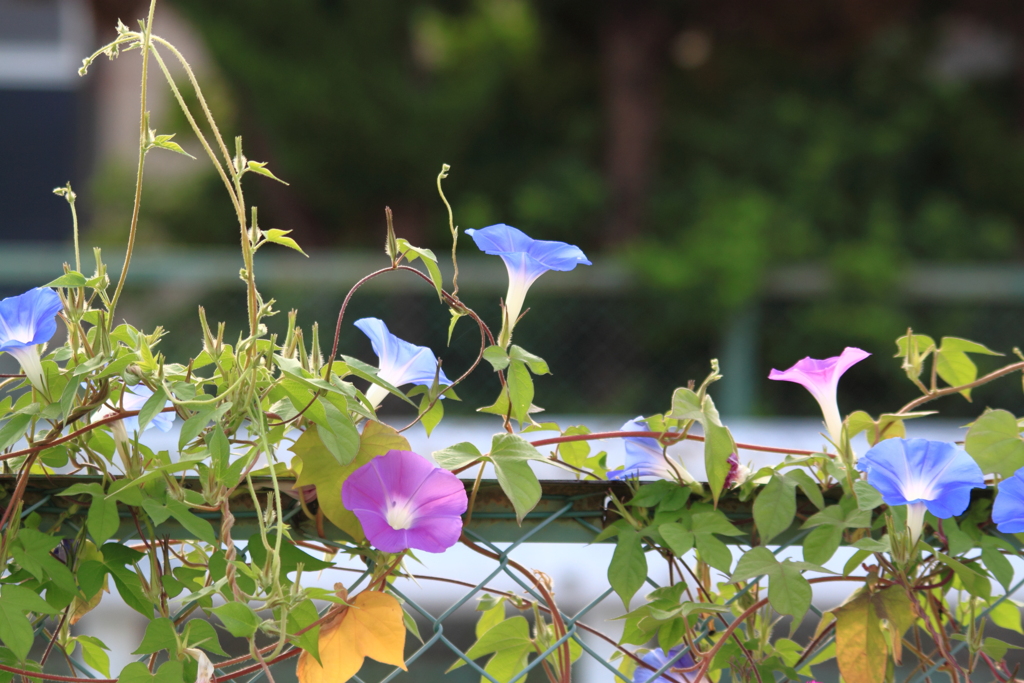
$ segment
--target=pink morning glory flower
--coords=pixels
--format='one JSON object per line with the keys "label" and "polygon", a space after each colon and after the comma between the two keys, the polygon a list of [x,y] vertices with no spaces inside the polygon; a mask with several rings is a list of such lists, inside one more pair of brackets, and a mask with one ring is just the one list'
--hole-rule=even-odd
{"label": "pink morning glory flower", "polygon": [[46,392],[45,378],[41,364],[40,347],[48,341],[56,333],[56,324],[55,317],[62,308],[61,300],[53,289],[40,287],[20,295],[0,300],[0,351],[9,353],[16,358],[32,386],[41,391]]}
{"label": "pink morning glory flower", "polygon": [[925,510],[930,511],[936,518],[945,519],[964,513],[970,502],[970,491],[974,488],[985,488],[983,473],[973,458],[953,444],[923,439],[892,438],[881,441],[867,452],[856,464],[856,469],[867,473],[867,482],[881,493],[884,502],[890,506],[907,505],[907,525],[910,530],[912,543],[916,544],[922,529]]}
{"label": "pink morning glory flower", "polygon": [[468,508],[468,499],[462,481],[449,471],[439,468],[418,454],[407,451],[391,450],[386,455],[377,457],[353,472],[343,484],[341,495],[344,506],[358,518],[368,539],[373,546],[384,552],[397,553],[411,548],[439,554],[454,545],[462,533],[462,515]]}
{"label": "pink morning glory flower", "polygon": [[[608,473],[608,480],[621,480],[646,476],[653,476],[677,482],[684,485],[695,482],[694,477],[677,461],[666,454],[658,440],[652,437],[624,437],[624,442],[626,454],[625,467]],[[643,417],[638,417],[624,423],[619,431],[651,431]]]}
{"label": "pink morning glory flower", "polygon": [[527,291],[538,277],[549,270],[572,271],[578,264],[591,265],[582,251],[576,246],[557,241],[535,240],[516,228],[503,224],[497,224],[477,230],[469,229],[464,232],[472,237],[478,248],[487,254],[500,256],[506,265],[509,278],[509,284],[505,302],[505,317],[498,344],[506,348],[511,338],[512,331],[521,313]]}
{"label": "pink morning glory flower", "polygon": [[[379,378],[396,387],[408,384],[431,386],[438,371],[436,357],[428,347],[416,345],[401,339],[390,333],[384,322],[376,318],[364,318],[353,323],[370,339],[374,353],[378,356]],[[376,408],[389,393],[384,387],[374,384],[368,388],[365,395],[368,401]],[[443,386],[453,384],[445,375],[442,370],[438,376],[439,384]]]}
{"label": "pink morning glory flower", "polygon": [[793,382],[803,385],[818,402],[823,414],[826,427],[834,443],[838,445],[841,439],[842,421],[837,402],[837,387],[840,377],[853,365],[871,355],[858,348],[846,347],[840,356],[821,360],[806,357],[785,371],[771,370],[768,379]]}
{"label": "pink morning glory flower", "polygon": [[998,493],[995,499],[992,510],[992,519],[996,524],[999,531],[1006,533],[1019,533],[1024,532],[1024,468],[1020,468],[1010,477],[1000,482],[998,486]]}

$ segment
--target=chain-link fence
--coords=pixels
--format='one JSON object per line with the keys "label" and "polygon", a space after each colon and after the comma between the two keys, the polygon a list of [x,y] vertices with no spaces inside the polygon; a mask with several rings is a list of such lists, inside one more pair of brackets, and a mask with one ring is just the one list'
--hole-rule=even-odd
{"label": "chain-link fence", "polygon": [[[484,481],[479,490],[463,542],[492,563],[482,578],[467,582],[453,576],[417,576],[417,572],[399,573],[390,588],[419,626],[419,638],[407,638],[406,671],[369,660],[353,681],[361,683],[383,683],[387,681],[488,681],[495,683],[547,680],[542,671],[568,640],[580,655],[573,672],[586,671],[585,679],[575,675],[573,680],[632,680],[609,654],[617,649],[617,628],[610,626],[607,614],[597,616],[598,606],[608,599],[617,600],[603,578],[607,565],[582,567],[583,571],[601,575],[592,585],[604,585],[578,609],[557,608],[557,616],[550,612],[551,601],[540,586],[549,578],[525,567],[515,559],[533,544],[547,544],[553,554],[573,556],[581,546],[592,542],[617,516],[608,502],[610,496],[626,497],[628,490],[622,482],[544,481],[540,504],[517,525],[514,511],[496,483]],[[496,678],[488,672],[482,659],[467,655],[473,640],[471,608],[484,595],[520,598],[519,606],[536,604],[545,619],[561,619],[565,634],[531,655],[526,664],[511,678]],[[40,528],[60,527],[68,536],[76,533],[86,512],[77,500],[60,494],[69,484],[86,478],[65,476],[33,476],[25,492],[22,519],[37,515]],[[324,521],[309,517],[298,502],[289,500],[283,511],[294,539],[344,551],[351,548],[341,533]],[[236,519],[232,537],[247,540],[257,531],[256,505],[265,502],[265,491],[254,502],[247,492],[234,500],[231,510]],[[697,623],[694,647],[707,646],[735,618],[729,612],[706,616]],[[725,497],[719,507],[741,530],[750,531],[750,504]],[[810,530],[800,530],[797,523],[773,542],[772,551],[777,555],[800,545]],[[424,584],[437,580],[460,593],[445,592],[445,603],[439,606],[437,599],[424,600]],[[131,511],[121,507],[121,527],[118,536],[125,543],[138,536]],[[361,570],[345,567],[353,578],[342,582],[351,594],[359,590],[370,576],[372,567]],[[171,519],[154,530],[158,538],[186,539],[190,535]],[[276,683],[294,680],[294,660],[281,661],[271,668]],[[815,641],[802,659],[809,662],[833,643],[835,632]],[[904,679],[910,683],[943,680],[937,666]],[[652,681],[665,673],[664,681],[688,682],[685,672],[668,672],[671,661],[650,676]],[[977,616],[985,617],[1002,602],[1024,586],[1023,579]],[[753,580],[724,603],[728,606],[744,600],[757,582]],[[647,590],[658,589],[663,582],[653,565],[646,581]],[[815,672],[820,681],[839,680],[827,664]],[[807,620],[812,630],[823,612],[813,604]],[[9,493],[15,485],[14,476],[3,476],[3,489]],[[951,654],[964,656],[967,642],[959,642]],[[744,538],[721,539],[745,549]],[[442,672],[460,661],[464,666],[448,675]],[[198,512],[200,516],[216,521],[220,513]],[[259,670],[246,680],[255,683],[265,675]],[[721,682],[736,680],[725,670]],[[78,674],[93,676],[87,668],[80,667]],[[181,605],[178,614],[185,614],[191,605]],[[257,490],[270,482],[254,481]],[[197,487],[199,482],[186,480],[186,485]],[[1005,539],[1021,547],[1011,536]],[[687,653],[684,647],[677,660]]]}

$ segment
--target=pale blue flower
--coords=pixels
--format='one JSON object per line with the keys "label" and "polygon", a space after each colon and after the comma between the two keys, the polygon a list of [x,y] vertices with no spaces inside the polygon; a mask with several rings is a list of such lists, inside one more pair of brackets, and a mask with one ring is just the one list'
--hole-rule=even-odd
{"label": "pale blue flower", "polygon": [[1024,532],[1024,468],[1020,468],[1010,477],[999,483],[998,492],[992,510],[992,519],[996,524],[999,531],[1006,533],[1019,533]]}
{"label": "pale blue flower", "polygon": [[[125,411],[140,411],[148,399],[154,394],[146,385],[140,383],[134,387],[124,389],[122,400],[122,406]],[[175,414],[171,412],[160,412],[150,420],[143,431],[155,427],[166,433],[172,428]],[[138,432],[139,422],[138,415],[125,417],[121,422],[129,433]],[[164,408],[172,407],[172,402],[166,401]]]}
{"label": "pale blue flower", "polygon": [[[652,437],[626,437],[623,439],[626,453],[625,468],[608,472],[608,480],[621,480],[649,476],[676,481],[685,484],[693,483],[695,479],[678,461],[667,455],[658,440]],[[643,417],[638,417],[624,423],[620,430],[624,432],[651,431]]]}
{"label": "pale blue flower", "polygon": [[839,379],[851,366],[868,357],[869,353],[854,347],[846,347],[840,356],[820,360],[806,357],[784,372],[772,368],[768,379],[798,383],[805,387],[819,403],[828,432],[836,446],[841,442],[842,420],[837,401],[837,387]]}
{"label": "pale blue flower", "polygon": [[[374,352],[378,357],[378,377],[397,388],[407,384],[431,386],[437,373],[440,386],[453,384],[441,370],[438,375],[438,365],[436,357],[428,347],[416,345],[405,341],[390,333],[384,322],[375,318],[363,318],[353,324],[369,337]],[[367,399],[376,407],[389,392],[375,383],[366,392]]]}
{"label": "pale blue flower", "polygon": [[509,278],[509,286],[505,301],[505,318],[499,342],[501,346],[507,346],[514,327],[521,313],[527,291],[538,277],[549,270],[572,271],[578,264],[591,265],[582,251],[576,246],[556,241],[535,240],[516,228],[503,224],[497,224],[477,230],[469,229],[464,232],[472,237],[478,248],[487,254],[500,256],[506,265]]}
{"label": "pale blue flower", "polygon": [[921,439],[892,438],[884,440],[869,450],[856,464],[856,469],[867,473],[867,482],[881,493],[884,502],[890,506],[908,505],[907,520],[913,544],[920,537],[925,509],[939,519],[946,519],[963,513],[969,505],[971,488],[985,488],[983,473],[972,457],[951,443]]}
{"label": "pale blue flower", "polygon": [[37,288],[20,295],[0,300],[0,351],[7,352],[17,359],[30,383],[36,388],[45,392],[45,378],[41,364],[40,349],[56,332],[56,317],[63,306],[58,295],[51,288]]}
{"label": "pale blue flower", "polygon": [[[126,474],[132,473],[132,437],[138,438],[139,432],[139,422],[137,414],[114,421],[110,425],[112,435]],[[153,393],[146,385],[140,383],[134,387],[125,387],[120,400],[120,408],[126,411],[140,411]],[[174,420],[174,412],[160,412],[149,421],[143,431],[156,427],[163,432],[168,432],[172,427]],[[108,404],[96,412],[92,418],[93,422],[107,418],[120,412]],[[172,407],[172,403],[167,401],[164,407]]]}
{"label": "pale blue flower", "polygon": [[673,671],[672,668],[687,669],[694,667],[695,663],[689,653],[678,656],[683,646],[677,646],[670,649],[667,654],[660,648],[655,648],[642,657],[643,662],[654,668],[654,671],[638,665],[631,683],[668,683],[668,679],[662,676],[653,679],[654,672],[660,669],[672,661],[672,667],[667,672],[673,679],[690,683],[698,683],[699,679],[693,678],[683,673]]}

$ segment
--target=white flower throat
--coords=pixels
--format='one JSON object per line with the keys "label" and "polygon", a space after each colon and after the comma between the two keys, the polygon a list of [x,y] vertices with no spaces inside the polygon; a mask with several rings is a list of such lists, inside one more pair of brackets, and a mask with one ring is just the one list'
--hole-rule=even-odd
{"label": "white flower throat", "polygon": [[411,500],[402,501],[390,500],[385,517],[388,524],[395,530],[402,530],[409,529],[415,521],[415,508]]}

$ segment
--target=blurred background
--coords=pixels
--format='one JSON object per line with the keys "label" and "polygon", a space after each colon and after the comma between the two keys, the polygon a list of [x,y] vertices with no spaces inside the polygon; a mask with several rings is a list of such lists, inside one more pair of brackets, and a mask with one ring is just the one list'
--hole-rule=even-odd
{"label": "blurred background", "polygon": [[[879,413],[896,409],[917,393],[898,368],[893,340],[906,332],[971,338],[1008,355],[1020,343],[1024,298],[1024,5],[1008,0],[868,0],[671,2],[655,0],[289,0],[160,0],[154,30],[180,47],[195,68],[227,140],[242,134],[247,157],[265,162],[288,186],[250,174],[245,196],[259,208],[260,227],[290,230],[311,258],[283,249],[260,251],[256,277],[281,311],[298,308],[300,326],[320,323],[325,346],[346,291],[364,274],[384,265],[384,206],[394,209],[397,234],[444,257],[450,248],[447,216],[434,182],[443,162],[452,166],[445,188],[461,230],[505,221],[536,237],[577,243],[595,265],[543,276],[532,288],[515,342],[548,360],[554,375],[537,379],[537,403],[552,413],[614,428],[626,416],[665,411],[673,388],[707,375],[709,358],[720,358],[725,378],[712,392],[725,415],[744,418],[806,417],[796,421],[758,421],[740,440],[815,448],[820,417],[812,397],[794,385],[767,381],[769,368],[787,368],[803,356],[829,357],[851,344],[875,354],[849,372],[841,386],[841,406]],[[51,190],[70,181],[78,194],[85,272],[92,274],[94,245],[117,277],[129,226],[137,158],[140,66],[137,52],[98,61],[84,78],[76,74],[82,58],[113,38],[118,19],[133,27],[147,8],[135,0],[0,0],[0,296],[50,282],[73,257],[69,206]],[[119,314],[137,327],[169,329],[161,348],[173,361],[186,362],[200,347],[199,304],[235,338],[246,324],[237,227],[225,192],[155,70],[148,97],[154,129],[175,138],[196,160],[157,149],[147,157],[138,247]],[[437,350],[450,377],[463,371],[479,349],[478,331],[463,320],[446,349],[449,314],[416,278],[401,274],[377,280],[356,296],[342,331],[341,350],[373,362],[370,345],[350,323],[362,316],[381,317],[399,336]],[[461,296],[497,329],[506,276],[501,263],[461,237]],[[988,404],[1024,414],[1021,390],[1012,380],[936,405],[961,424]],[[553,576],[573,605],[604,583],[573,556]],[[446,402],[446,412],[466,414],[493,401],[498,385],[483,369],[458,390],[463,403]],[[94,616],[99,627],[137,641],[142,627],[111,599]],[[487,440],[490,427],[455,421],[451,438]],[[196,101],[180,69],[172,71],[190,104]],[[566,553],[538,549],[538,565]],[[285,331],[284,314],[270,320],[272,332]],[[468,560],[452,556],[434,574]],[[980,357],[982,372],[1004,359]],[[452,596],[434,592],[439,606]]]}
{"label": "blurred background", "polygon": [[[450,247],[447,218],[434,183],[442,162],[453,167],[445,188],[462,230],[505,221],[535,237],[579,244],[596,265],[541,277],[527,301],[532,310],[516,332],[516,342],[550,361],[554,375],[538,381],[537,403],[553,412],[645,414],[666,409],[671,389],[706,374],[710,357],[720,357],[725,377],[715,394],[725,413],[739,416],[816,415],[813,399],[790,385],[766,381],[770,367],[785,368],[803,356],[828,357],[853,344],[875,354],[843,380],[842,402],[878,412],[897,408],[916,391],[899,371],[893,340],[911,326],[919,333],[968,337],[1008,354],[1019,341],[1018,324],[1024,302],[1024,53],[1024,7],[1009,1],[846,0],[702,3],[649,0],[412,0],[365,3],[352,0],[164,0],[154,30],[178,45],[197,69],[226,137],[243,135],[247,157],[263,161],[289,186],[249,175],[246,191],[263,227],[290,230],[312,259],[281,249],[265,254],[256,275],[281,309],[300,308],[299,324],[330,328],[350,284],[383,261],[384,206],[393,207],[398,235],[443,255]],[[135,0],[0,0],[0,286],[9,294],[51,280],[70,256],[71,219],[67,204],[50,190],[71,181],[78,194],[87,272],[93,269],[89,247],[99,245],[113,271],[119,267],[129,223],[137,151],[139,61],[136,52],[98,61],[85,78],[76,74],[81,57],[114,37],[117,20],[133,26],[146,8]],[[245,321],[236,225],[225,193],[157,73],[150,87],[153,127],[179,141],[197,160],[158,150],[148,156],[138,252],[123,315],[138,327],[167,326],[164,352],[185,362],[197,350],[199,302],[235,336]],[[439,350],[449,374],[463,370],[477,350],[478,332],[464,321],[444,352],[448,314],[416,279],[397,276],[357,296],[341,339],[345,352],[373,361],[367,342],[349,323],[363,315],[381,316],[398,335]],[[463,236],[464,298],[497,327],[505,270]],[[494,379],[482,372],[461,390],[463,413],[493,401]],[[1011,382],[976,392],[974,401],[1023,411],[1020,388]],[[952,398],[942,409],[964,416],[979,409]],[[983,370],[1001,361],[982,357]]]}

